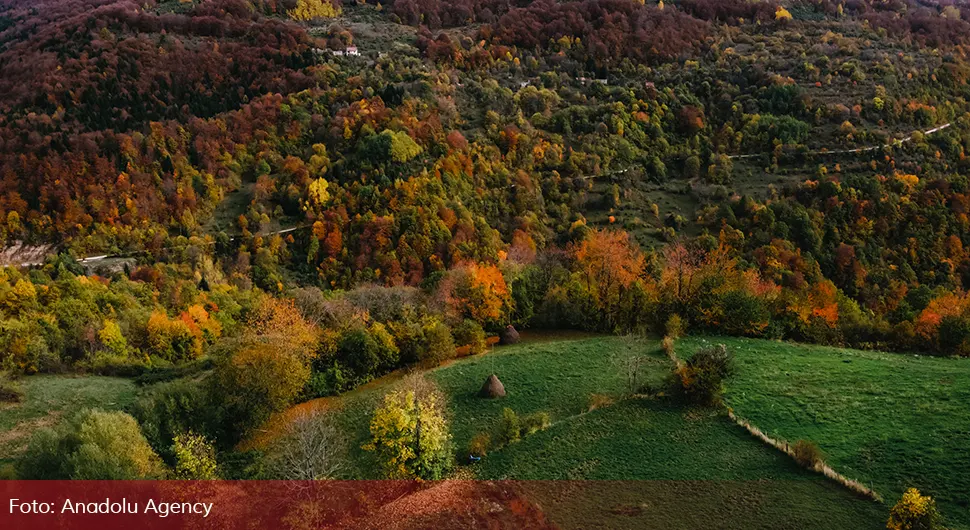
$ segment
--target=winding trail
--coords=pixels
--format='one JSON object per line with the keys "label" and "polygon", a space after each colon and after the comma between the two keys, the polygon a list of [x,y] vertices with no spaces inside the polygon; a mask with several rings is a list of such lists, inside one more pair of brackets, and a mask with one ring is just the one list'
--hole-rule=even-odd
{"label": "winding trail", "polygon": [[[912,141],[913,136],[912,134],[902,139],[898,139],[890,143],[879,145],[852,149],[830,150],[824,148],[820,150],[806,152],[805,155],[824,155],[847,154],[869,152],[896,146]],[[773,153],[767,152],[761,153],[733,155],[728,155],[728,159],[736,159],[753,158],[770,155]],[[952,122],[921,132],[925,136],[929,136],[948,128],[952,125]]]}
{"label": "winding trail", "polygon": [[[24,252],[30,257],[26,260],[12,263],[4,263],[0,262],[0,266],[21,267],[42,266],[47,256],[55,248],[49,245],[33,247],[22,245],[15,245],[0,253],[0,256],[11,249]],[[76,258],[76,263],[88,265],[112,258],[128,258],[149,253],[148,249],[121,253],[94,255]],[[307,224],[273,231],[261,232],[253,235],[263,237],[284,234],[311,227],[313,225]],[[158,250],[164,250],[184,247],[185,245],[165,246]],[[232,236],[229,241],[234,241],[243,236]],[[40,249],[44,251],[36,251],[32,249]]]}

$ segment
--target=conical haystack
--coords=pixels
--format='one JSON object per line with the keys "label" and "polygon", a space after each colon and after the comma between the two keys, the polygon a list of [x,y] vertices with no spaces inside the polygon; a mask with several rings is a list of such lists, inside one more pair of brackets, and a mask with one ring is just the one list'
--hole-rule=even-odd
{"label": "conical haystack", "polygon": [[520,339],[519,333],[517,331],[511,324],[499,333],[500,344],[505,345],[510,345],[518,343]]}
{"label": "conical haystack", "polygon": [[497,376],[492,374],[486,380],[479,393],[481,397],[492,399],[493,398],[506,397],[506,392],[504,386]]}

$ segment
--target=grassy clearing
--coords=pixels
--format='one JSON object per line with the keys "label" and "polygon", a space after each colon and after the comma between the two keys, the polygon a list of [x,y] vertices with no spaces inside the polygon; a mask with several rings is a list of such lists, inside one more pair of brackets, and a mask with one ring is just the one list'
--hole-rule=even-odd
{"label": "grassy clearing", "polygon": [[893,504],[907,487],[915,487],[936,498],[949,525],[970,529],[970,386],[970,365],[964,360],[885,353],[732,338],[685,338],[678,343],[678,355],[687,356],[701,345],[723,341],[736,354],[738,373],[727,385],[727,402],[737,413],[772,436],[793,441],[803,438],[817,443],[834,469],[873,488]]}
{"label": "grassy clearing", "polygon": [[55,425],[63,416],[71,414],[84,408],[95,407],[107,410],[120,410],[132,404],[135,398],[136,388],[131,380],[118,378],[94,376],[69,376],[39,375],[25,378],[18,382],[24,393],[24,399],[22,403],[0,405],[0,465],[12,463],[15,457],[25,449],[31,435],[38,429]]}
{"label": "grassy clearing", "polygon": [[[587,412],[593,393],[617,397],[626,390],[615,364],[617,360],[637,355],[648,355],[652,362],[647,370],[653,378],[663,377],[667,370],[667,360],[654,342],[646,343],[621,337],[599,337],[562,342],[529,343],[496,350],[495,354],[469,359],[435,371],[431,377],[448,397],[452,431],[455,443],[463,448],[476,433],[492,429],[500,421],[504,407],[510,408],[520,415],[543,411],[550,413],[553,424]],[[477,394],[485,380],[492,373],[497,374],[509,395],[503,399],[491,400],[479,398]]]}
{"label": "grassy clearing", "polygon": [[[662,399],[626,400],[588,413],[592,393],[620,397],[626,389],[613,360],[639,354],[649,357],[646,378],[656,381],[666,376],[670,366],[655,341],[639,342],[619,337],[594,337],[555,342],[539,341],[498,349],[494,353],[453,363],[429,374],[447,397],[456,448],[463,449],[474,434],[495,428],[505,406],[522,415],[543,410],[552,416],[552,427],[492,453],[471,468],[479,478],[528,480],[522,485],[543,508],[549,517],[562,528],[591,528],[592,520],[606,528],[693,528],[709,526],[716,520],[718,528],[880,528],[884,525],[885,507],[854,495],[822,477],[798,468],[788,457],[761,444],[717,412],[688,410]],[[328,404],[341,426],[351,434],[350,452],[356,478],[372,478],[373,461],[358,447],[366,439],[370,414],[384,393],[406,382],[399,378],[352,392]],[[501,378],[509,394],[505,399],[487,400],[475,396],[484,379],[493,372]]]}
{"label": "grassy clearing", "polygon": [[[497,424],[505,406],[521,414],[543,411],[549,412],[554,422],[584,412],[588,407],[590,394],[620,394],[623,389],[623,382],[618,378],[613,359],[656,350],[656,344],[646,344],[619,337],[588,337],[557,341],[553,335],[541,334],[534,339],[526,335],[522,344],[495,349],[486,355],[463,359],[433,371],[429,376],[448,398],[452,433],[457,447],[464,448],[472,436]],[[359,449],[369,435],[369,421],[373,411],[387,392],[405,385],[407,380],[397,376],[391,376],[326,402],[326,407],[335,411],[334,418],[349,438],[348,451],[353,465],[349,475],[353,478],[378,478],[371,454]],[[499,376],[508,391],[508,398],[497,400],[478,399],[477,394],[488,375],[494,372]],[[658,365],[665,365],[666,360],[656,351],[652,354]]]}

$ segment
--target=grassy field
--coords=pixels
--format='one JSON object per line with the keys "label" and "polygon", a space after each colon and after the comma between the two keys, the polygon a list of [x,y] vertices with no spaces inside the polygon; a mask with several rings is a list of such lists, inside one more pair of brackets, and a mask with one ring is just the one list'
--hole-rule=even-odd
{"label": "grassy field", "polygon": [[85,408],[94,407],[110,410],[124,409],[134,401],[136,388],[132,380],[117,378],[93,376],[65,376],[40,375],[24,378],[19,384],[25,395],[22,403],[0,405],[0,466],[12,463],[14,459],[26,446],[33,432],[41,428],[53,426],[65,415],[73,413]]}
{"label": "grassy field", "polygon": [[[715,525],[720,528],[883,528],[887,508],[858,497],[815,474],[800,469],[785,456],[765,446],[716,412],[686,409],[663,398],[623,400],[588,413],[592,393],[620,398],[627,390],[616,366],[616,360],[635,355],[647,355],[646,379],[661,380],[671,367],[655,341],[640,342],[616,336],[537,341],[498,349],[487,355],[458,361],[428,374],[447,397],[454,443],[460,451],[476,433],[494,430],[505,406],[522,415],[538,411],[549,412],[554,424],[548,429],[492,453],[470,468],[478,478],[526,480],[523,486],[544,509],[552,521],[564,528],[590,528],[593,520],[605,528],[694,528]],[[400,377],[393,377],[323,403],[351,437],[349,448],[355,478],[373,478],[371,456],[358,448],[367,437],[369,416],[384,393],[407,382]],[[509,394],[504,400],[485,400],[475,396],[485,378],[497,372]]]}
{"label": "grassy field", "polygon": [[936,498],[948,524],[960,528],[970,528],[970,364],[966,360],[874,352],[731,338],[683,338],[678,344],[678,354],[685,358],[700,345],[723,341],[736,354],[738,373],[727,385],[727,402],[737,413],[774,437],[793,441],[804,438],[815,442],[838,471],[871,486],[892,504],[907,487],[916,487]]}

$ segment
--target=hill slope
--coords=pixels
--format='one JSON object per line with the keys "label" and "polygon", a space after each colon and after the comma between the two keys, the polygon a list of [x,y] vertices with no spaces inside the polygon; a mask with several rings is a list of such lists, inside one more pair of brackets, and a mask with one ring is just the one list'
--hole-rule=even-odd
{"label": "hill slope", "polygon": [[677,344],[682,357],[708,342],[724,342],[736,355],[739,373],[727,385],[727,403],[740,415],[774,437],[794,441],[802,438],[815,442],[827,456],[827,460],[842,473],[870,485],[892,504],[906,488],[915,487],[936,498],[948,523],[970,528],[967,493],[970,489],[970,409],[970,377],[962,360],[875,352],[731,338],[689,338]]}

